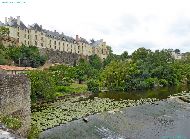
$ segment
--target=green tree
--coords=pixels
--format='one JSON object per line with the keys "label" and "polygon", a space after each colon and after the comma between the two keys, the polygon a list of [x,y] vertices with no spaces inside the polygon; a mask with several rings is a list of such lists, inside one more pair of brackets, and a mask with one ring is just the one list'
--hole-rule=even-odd
{"label": "green tree", "polygon": [[46,71],[30,71],[32,72],[28,72],[27,74],[30,79],[31,83],[31,98],[32,102],[35,102],[40,99],[49,100],[54,99],[56,97],[55,88],[55,82],[50,73]]}
{"label": "green tree", "polygon": [[100,57],[99,58],[96,54],[94,55],[89,56],[89,62],[92,67],[98,70],[100,70],[102,67],[102,63]]}

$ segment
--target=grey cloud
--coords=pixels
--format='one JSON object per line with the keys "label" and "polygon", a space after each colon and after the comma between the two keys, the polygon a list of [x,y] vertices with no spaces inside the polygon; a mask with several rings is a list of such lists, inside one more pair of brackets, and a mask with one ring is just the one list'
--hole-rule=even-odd
{"label": "grey cloud", "polygon": [[140,23],[136,17],[131,15],[125,15],[121,16],[118,20],[119,21],[116,21],[119,25],[116,29],[122,32],[131,32],[135,31],[135,29]]}
{"label": "grey cloud", "polygon": [[[131,42],[127,41],[129,42],[125,42],[119,45],[119,49],[124,51],[124,50],[129,52],[130,54],[134,51],[141,47],[145,47],[144,48],[153,50],[154,49],[157,47],[154,43],[150,42]],[[121,51],[120,53],[122,53]]]}
{"label": "grey cloud", "polygon": [[173,34],[179,37],[180,36],[184,37],[185,36],[189,34],[190,34],[190,19],[184,18],[178,18],[174,24],[172,24],[169,30],[169,33],[172,34]]}

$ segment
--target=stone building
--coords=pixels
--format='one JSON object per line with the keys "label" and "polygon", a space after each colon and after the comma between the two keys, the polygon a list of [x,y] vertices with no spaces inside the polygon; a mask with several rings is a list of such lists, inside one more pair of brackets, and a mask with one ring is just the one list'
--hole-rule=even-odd
{"label": "stone building", "polygon": [[97,54],[101,59],[105,59],[109,53],[109,51],[107,48],[106,42],[103,42],[103,40],[93,41],[94,42],[89,42],[82,38],[77,35],[76,34],[76,38],[71,37],[67,36],[63,33],[59,34],[56,30],[52,31],[47,30],[42,28],[42,25],[39,25],[36,23],[32,25],[27,26],[20,20],[20,16],[17,16],[17,18],[10,17],[10,18],[5,17],[5,23],[1,23],[1,27],[2,26],[8,27],[10,32],[9,36],[16,39],[18,42],[20,46],[22,44],[27,45],[31,45],[35,46],[39,48],[46,48],[61,51],[78,54],[80,55],[89,56],[95,54]]}

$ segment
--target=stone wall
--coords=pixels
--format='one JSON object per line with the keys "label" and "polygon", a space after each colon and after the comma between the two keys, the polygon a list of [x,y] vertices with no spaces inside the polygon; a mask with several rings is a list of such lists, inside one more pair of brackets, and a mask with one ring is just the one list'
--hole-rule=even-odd
{"label": "stone wall", "polygon": [[50,49],[44,48],[39,50],[41,51],[39,52],[43,55],[46,55],[47,57],[47,63],[56,64],[54,63],[65,64],[72,65],[80,59],[81,57],[86,58],[88,57],[84,56],[74,53],[62,51]]}
{"label": "stone wall", "polygon": [[25,76],[27,75],[10,75],[0,74],[0,115],[5,115],[3,116],[10,115],[17,116],[21,119],[22,125],[22,127],[15,132],[23,136],[26,136],[29,129],[30,129],[31,117],[31,112],[30,105],[31,107],[30,100],[30,95],[31,87],[29,79]]}

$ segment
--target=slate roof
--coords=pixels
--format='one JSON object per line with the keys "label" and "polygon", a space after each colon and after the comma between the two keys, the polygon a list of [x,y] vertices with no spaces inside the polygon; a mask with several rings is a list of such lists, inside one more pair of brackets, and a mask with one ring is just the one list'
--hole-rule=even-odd
{"label": "slate roof", "polygon": [[103,43],[103,39],[101,39],[96,41],[95,41],[92,43],[90,44],[94,47],[101,45]]}
{"label": "slate roof", "polygon": [[29,26],[30,29],[36,30],[40,32],[42,31],[42,28],[36,23],[32,24],[34,25]]}
{"label": "slate roof", "polygon": [[17,19],[13,18],[10,23],[8,21],[5,25],[13,27],[18,27],[18,26],[22,29],[27,29],[27,28],[23,22],[21,21],[20,20],[20,25],[17,24]]}
{"label": "slate roof", "polygon": [[0,20],[0,26],[4,26],[4,22],[3,24]]}

